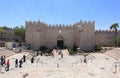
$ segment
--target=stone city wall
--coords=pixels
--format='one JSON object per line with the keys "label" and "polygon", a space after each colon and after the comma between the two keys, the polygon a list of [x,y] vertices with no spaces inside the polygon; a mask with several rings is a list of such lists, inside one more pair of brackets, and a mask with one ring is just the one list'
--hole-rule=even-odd
{"label": "stone city wall", "polygon": [[60,37],[64,42],[64,47],[72,48],[74,44],[74,43],[79,47],[84,50],[92,50],[94,45],[94,22],[89,22],[91,21],[86,22],[85,20],[85,22],[81,21],[72,25],[60,25],[62,24],[56,25],[48,25],[39,21],[38,22],[32,21],[34,22],[28,21],[30,22],[26,22],[26,43],[30,44],[30,45],[36,49],[41,46],[44,45],[50,48],[57,47],[57,42],[59,39]]}
{"label": "stone city wall", "polygon": [[[114,43],[114,37],[115,39],[114,31],[112,30],[96,30],[95,33],[95,44],[105,46],[109,46]],[[120,30],[118,30],[117,35],[117,37],[120,37]]]}

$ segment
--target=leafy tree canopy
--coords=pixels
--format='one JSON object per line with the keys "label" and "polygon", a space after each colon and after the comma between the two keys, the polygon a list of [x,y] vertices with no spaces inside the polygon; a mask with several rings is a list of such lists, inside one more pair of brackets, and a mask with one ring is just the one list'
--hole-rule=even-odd
{"label": "leafy tree canopy", "polygon": [[17,26],[13,28],[14,31],[16,36],[17,36],[21,37],[24,42],[25,40],[25,30],[24,26],[18,27],[20,26]]}
{"label": "leafy tree canopy", "polygon": [[0,26],[0,29],[4,29],[5,30],[10,29],[6,26],[2,26],[1,28]]}
{"label": "leafy tree canopy", "polygon": [[110,28],[111,29],[117,30],[117,29],[119,26],[119,24],[117,23],[115,23],[111,25]]}
{"label": "leafy tree canopy", "polygon": [[0,34],[2,34],[6,31],[5,30],[0,28]]}
{"label": "leafy tree canopy", "polygon": [[114,29],[115,31],[114,44],[115,48],[116,46],[116,42],[117,32],[117,28],[119,28],[119,24],[117,23],[115,23],[111,25],[110,28],[110,29]]}

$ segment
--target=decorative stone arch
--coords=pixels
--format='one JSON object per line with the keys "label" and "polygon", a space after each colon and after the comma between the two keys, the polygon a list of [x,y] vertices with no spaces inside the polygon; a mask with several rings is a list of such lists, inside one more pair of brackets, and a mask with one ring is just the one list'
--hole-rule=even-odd
{"label": "decorative stone arch", "polygon": [[57,47],[61,49],[65,48],[64,47],[64,37],[60,35],[57,37]]}
{"label": "decorative stone arch", "polygon": [[60,36],[57,36],[57,40],[64,40],[64,37],[62,35],[58,35]]}

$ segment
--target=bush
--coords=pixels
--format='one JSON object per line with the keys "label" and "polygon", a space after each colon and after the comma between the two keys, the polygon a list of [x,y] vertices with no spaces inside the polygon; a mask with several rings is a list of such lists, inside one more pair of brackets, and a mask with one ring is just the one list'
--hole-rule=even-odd
{"label": "bush", "polygon": [[74,45],[72,49],[73,51],[77,51],[78,46],[75,44]]}
{"label": "bush", "polygon": [[117,37],[116,40],[118,46],[120,47],[120,37]]}
{"label": "bush", "polygon": [[72,49],[68,49],[70,55],[73,54],[73,50]]}
{"label": "bush", "polygon": [[39,50],[44,53],[46,53],[50,50],[45,46],[41,46],[40,48],[39,46]]}
{"label": "bush", "polygon": [[96,45],[94,47],[95,52],[103,50],[101,49],[103,48],[99,45],[100,46]]}

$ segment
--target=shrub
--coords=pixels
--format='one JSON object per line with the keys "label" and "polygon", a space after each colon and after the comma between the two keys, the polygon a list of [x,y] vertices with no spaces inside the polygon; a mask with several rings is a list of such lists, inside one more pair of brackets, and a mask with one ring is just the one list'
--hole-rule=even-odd
{"label": "shrub", "polygon": [[72,49],[68,49],[70,55],[73,54],[73,50]]}
{"label": "shrub", "polygon": [[48,48],[45,46],[41,46],[40,45],[39,50],[44,53],[48,52]]}
{"label": "shrub", "polygon": [[120,47],[120,37],[117,37],[116,40],[118,46]]}
{"label": "shrub", "polygon": [[99,45],[95,45],[94,48],[95,52],[103,50],[101,49],[103,48]]}
{"label": "shrub", "polygon": [[77,51],[78,46],[75,44],[74,44],[72,49],[73,51]]}

